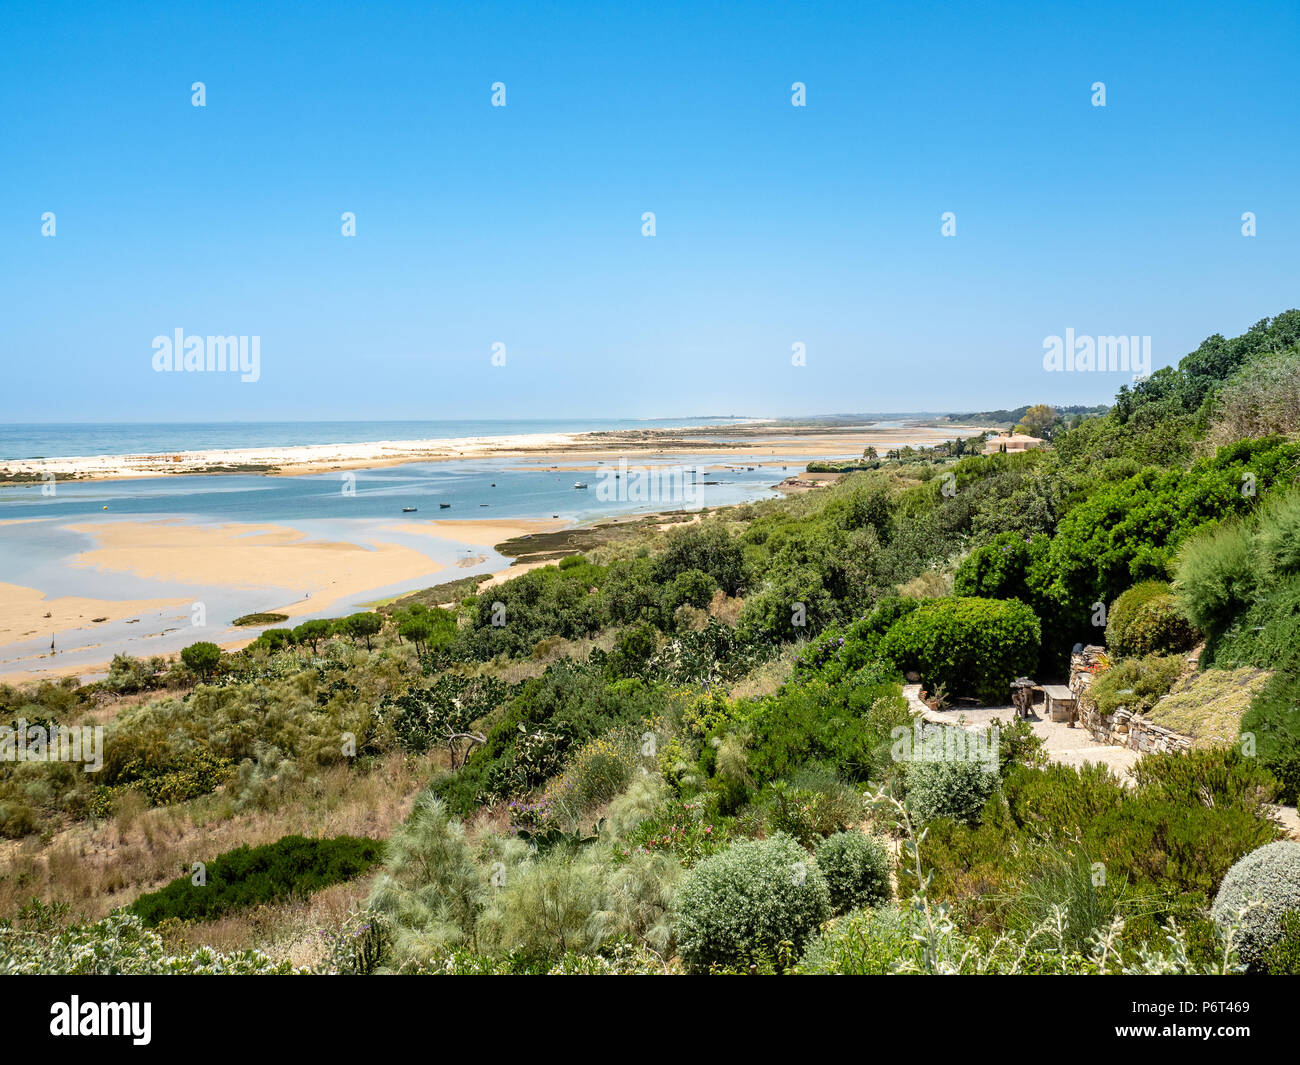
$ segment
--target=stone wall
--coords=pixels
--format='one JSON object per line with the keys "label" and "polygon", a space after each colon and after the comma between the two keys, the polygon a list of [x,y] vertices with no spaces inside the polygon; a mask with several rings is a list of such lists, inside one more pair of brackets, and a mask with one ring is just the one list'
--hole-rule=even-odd
{"label": "stone wall", "polygon": [[1089,645],[1072,654],[1069,687],[1075,695],[1078,706],[1077,725],[1088,730],[1098,743],[1126,747],[1143,753],[1190,750],[1193,744],[1192,739],[1146,721],[1142,715],[1121,708],[1111,715],[1103,715],[1083,697],[1095,674],[1103,666],[1104,647]]}

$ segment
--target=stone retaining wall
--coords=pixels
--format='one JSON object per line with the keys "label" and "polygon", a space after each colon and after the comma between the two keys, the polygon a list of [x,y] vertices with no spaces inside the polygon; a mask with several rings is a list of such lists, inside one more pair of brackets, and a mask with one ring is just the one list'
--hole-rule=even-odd
{"label": "stone retaining wall", "polygon": [[1105,648],[1090,645],[1072,655],[1069,685],[1078,703],[1077,725],[1086,729],[1099,743],[1130,748],[1142,753],[1191,750],[1194,741],[1190,738],[1148,722],[1140,715],[1121,708],[1111,715],[1104,715],[1094,708],[1087,707],[1081,697],[1091,683],[1094,675],[1099,669]]}

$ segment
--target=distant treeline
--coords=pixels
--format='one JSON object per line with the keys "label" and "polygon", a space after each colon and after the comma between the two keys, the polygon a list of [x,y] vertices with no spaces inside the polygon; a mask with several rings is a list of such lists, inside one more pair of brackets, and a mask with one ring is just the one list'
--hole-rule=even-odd
{"label": "distant treeline", "polygon": [[[1017,425],[1023,420],[1031,405],[1027,404],[1014,409],[1005,409],[968,413],[954,413],[947,416],[948,421],[955,423],[965,423],[987,425]],[[1057,406],[1053,408],[1060,417],[1067,418],[1077,415],[1084,417],[1104,415],[1110,408],[1106,405],[1087,406],[1077,405]]]}

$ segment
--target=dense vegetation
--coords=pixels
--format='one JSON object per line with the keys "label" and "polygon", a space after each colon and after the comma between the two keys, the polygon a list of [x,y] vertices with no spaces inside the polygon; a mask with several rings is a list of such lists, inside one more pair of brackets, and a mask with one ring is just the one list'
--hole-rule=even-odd
{"label": "dense vegetation", "polygon": [[[1066,972],[1284,970],[1300,951],[1286,903],[1262,938],[1241,922],[1228,872],[1280,835],[1267,805],[1300,789],[1300,431],[1292,405],[1253,398],[1261,380],[1285,396],[1297,379],[1300,312],[1289,311],[1234,338],[1211,337],[1175,367],[1123,388],[1108,411],[1033,406],[1003,413],[1051,440],[1049,449],[985,456],[955,446],[866,458],[832,488],[722,510],[668,531],[618,539],[494,586],[458,585],[461,600],[416,595],[376,611],[270,630],[235,655],[196,645],[177,661],[117,659],[105,681],[0,690],[0,721],[82,722],[103,702],[123,701],[106,723],[105,767],[95,775],[64,763],[0,764],[0,833],[13,838],[187,805],[202,819],[276,818],[334,772],[356,781],[416,765],[426,786],[409,800],[342,948],[321,963],[346,971]],[[1027,723],[1004,723],[988,734],[941,728],[940,745],[987,739],[991,760],[900,754],[900,738],[920,733],[902,684],[917,679],[932,705],[1008,703],[1012,679],[1064,680],[1073,645],[1106,643],[1108,655],[1088,697],[1099,713],[1156,712],[1169,691],[1192,699],[1189,672],[1268,676],[1244,696],[1237,742],[1141,758],[1129,788],[1105,768],[1050,765]],[[244,872],[219,891],[180,882],[135,902],[134,913],[184,922],[275,898],[342,878],[303,859],[293,871],[271,856],[266,880]],[[25,969],[58,966],[15,916],[0,952]],[[1290,899],[1266,862],[1239,879],[1273,898]],[[93,922],[66,931],[64,946],[99,937]],[[112,928],[140,937],[119,913]]]}
{"label": "dense vegetation", "polygon": [[173,881],[161,890],[141,895],[128,909],[150,928],[167,919],[190,920],[207,919],[242,908],[278,900],[293,894],[306,894],[359,875],[379,861],[384,848],[377,841],[352,837],[315,840],[291,835],[269,845],[253,848],[244,846],[216,857],[213,861]]}

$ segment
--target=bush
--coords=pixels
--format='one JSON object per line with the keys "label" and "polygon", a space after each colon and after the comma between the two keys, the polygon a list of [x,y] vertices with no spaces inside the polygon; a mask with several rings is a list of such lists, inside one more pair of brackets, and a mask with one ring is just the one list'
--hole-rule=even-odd
{"label": "bush", "polygon": [[170,805],[187,801],[211,792],[231,778],[234,763],[228,759],[220,758],[205,748],[194,748],[176,757],[166,770],[151,766],[137,760],[123,766],[115,775],[115,785],[103,787],[90,802],[90,813],[101,818],[111,816],[115,799],[128,789],[140,792],[151,806]]}
{"label": "bush", "polygon": [[1241,720],[1241,735],[1253,736],[1259,761],[1280,781],[1279,801],[1293,805],[1300,797],[1300,716],[1295,712],[1300,703],[1300,675],[1279,671],[1269,679]]}
{"label": "bush", "polygon": [[826,879],[834,913],[841,914],[862,907],[873,907],[889,899],[891,891],[889,877],[891,866],[889,854],[879,841],[859,831],[843,831],[827,837],[816,849],[817,865]]}
{"label": "bush", "polygon": [[45,920],[35,927],[10,927],[8,922],[0,922],[0,973],[15,975],[237,975],[302,973],[307,970],[296,969],[287,961],[275,961],[257,949],[222,954],[206,946],[179,952],[165,943],[159,934],[144,927],[139,918],[128,914],[116,913],[94,924],[64,927]]}
{"label": "bush", "polygon": [[763,841],[739,841],[724,851],[701,861],[684,879],[674,906],[678,951],[688,970],[699,973],[714,968],[741,968],[757,962],[783,969],[831,914],[830,893],[824,876],[801,847],[789,837],[779,833]]}
{"label": "bush", "polygon": [[1008,701],[1011,681],[1030,672],[1038,660],[1041,635],[1039,620],[1031,609],[1019,600],[998,600],[964,597],[957,597],[926,602],[896,623],[885,635],[880,644],[881,654],[893,660],[902,671],[917,671],[933,689],[942,684],[954,695],[971,695],[986,704],[1000,704]]}
{"label": "bush", "polygon": [[215,670],[221,659],[221,650],[214,642],[200,641],[185,647],[181,652],[181,659],[185,666],[201,676],[208,676]]}
{"label": "bush", "polygon": [[1283,914],[1281,922],[1282,934],[1266,951],[1262,966],[1269,975],[1300,975],[1300,912],[1290,911]]}
{"label": "bush", "polygon": [[996,767],[991,768],[974,759],[915,760],[908,763],[906,773],[907,802],[910,809],[923,825],[943,816],[964,825],[976,822],[982,808],[998,783]]}
{"label": "bush", "polygon": [[1272,497],[1259,513],[1258,540],[1261,563],[1265,573],[1274,578],[1286,578],[1300,575],[1300,492],[1293,492],[1286,495]]}
{"label": "bush", "polygon": [[358,876],[380,860],[384,845],[376,840],[347,836],[311,840],[294,834],[267,845],[251,848],[245,845],[223,854],[206,865],[206,884],[194,885],[190,873],[176,879],[164,888],[138,897],[127,910],[151,928],[166,918],[206,920],[237,909],[314,892],[322,888]]}
{"label": "bush", "polygon": [[1183,546],[1178,556],[1176,586],[1180,604],[1184,612],[1198,628],[1207,633],[1216,634],[1226,629],[1236,615],[1244,610],[1253,599],[1257,584],[1256,557],[1247,528],[1239,521],[1217,526],[1190,539]]}
{"label": "bush", "polygon": [[889,975],[895,973],[901,961],[914,955],[919,946],[913,911],[890,906],[852,912],[837,918],[809,943],[796,971],[805,975]]}
{"label": "bush", "polygon": [[1110,607],[1106,629],[1106,644],[1116,656],[1142,656],[1153,653],[1173,653],[1187,651],[1196,641],[1196,631],[1182,614],[1168,585],[1158,581],[1145,581],[1135,585],[1119,596]]}
{"label": "bush", "polygon": [[621,726],[587,742],[570,756],[562,773],[553,778],[547,785],[544,798],[554,809],[566,827],[573,828],[580,817],[594,808],[611,801],[630,784],[638,768],[647,764],[643,750],[645,729]]}
{"label": "bush", "polygon": [[1241,919],[1235,942],[1240,960],[1255,970],[1263,968],[1267,952],[1284,937],[1283,916],[1289,912],[1300,912],[1300,842],[1280,841],[1259,848],[1246,855],[1231,867],[1224,878],[1214,902],[1211,916],[1222,929]]}
{"label": "bush", "polygon": [[294,639],[292,630],[285,628],[270,628],[263,631],[253,644],[263,646],[273,653],[287,647],[293,646]]}
{"label": "bush", "polygon": [[1136,713],[1145,712],[1170,691],[1183,669],[1184,664],[1181,656],[1152,654],[1140,659],[1125,659],[1096,675],[1092,683],[1086,690],[1086,697],[1103,715],[1110,715],[1122,707]]}
{"label": "bush", "polygon": [[891,729],[910,724],[910,712],[897,683],[877,664],[832,687],[818,679],[785,686],[780,692],[749,705],[744,724],[753,736],[749,761],[756,779],[761,784],[789,775],[800,767],[814,762],[830,767],[842,778],[855,781],[867,779],[887,762]]}

